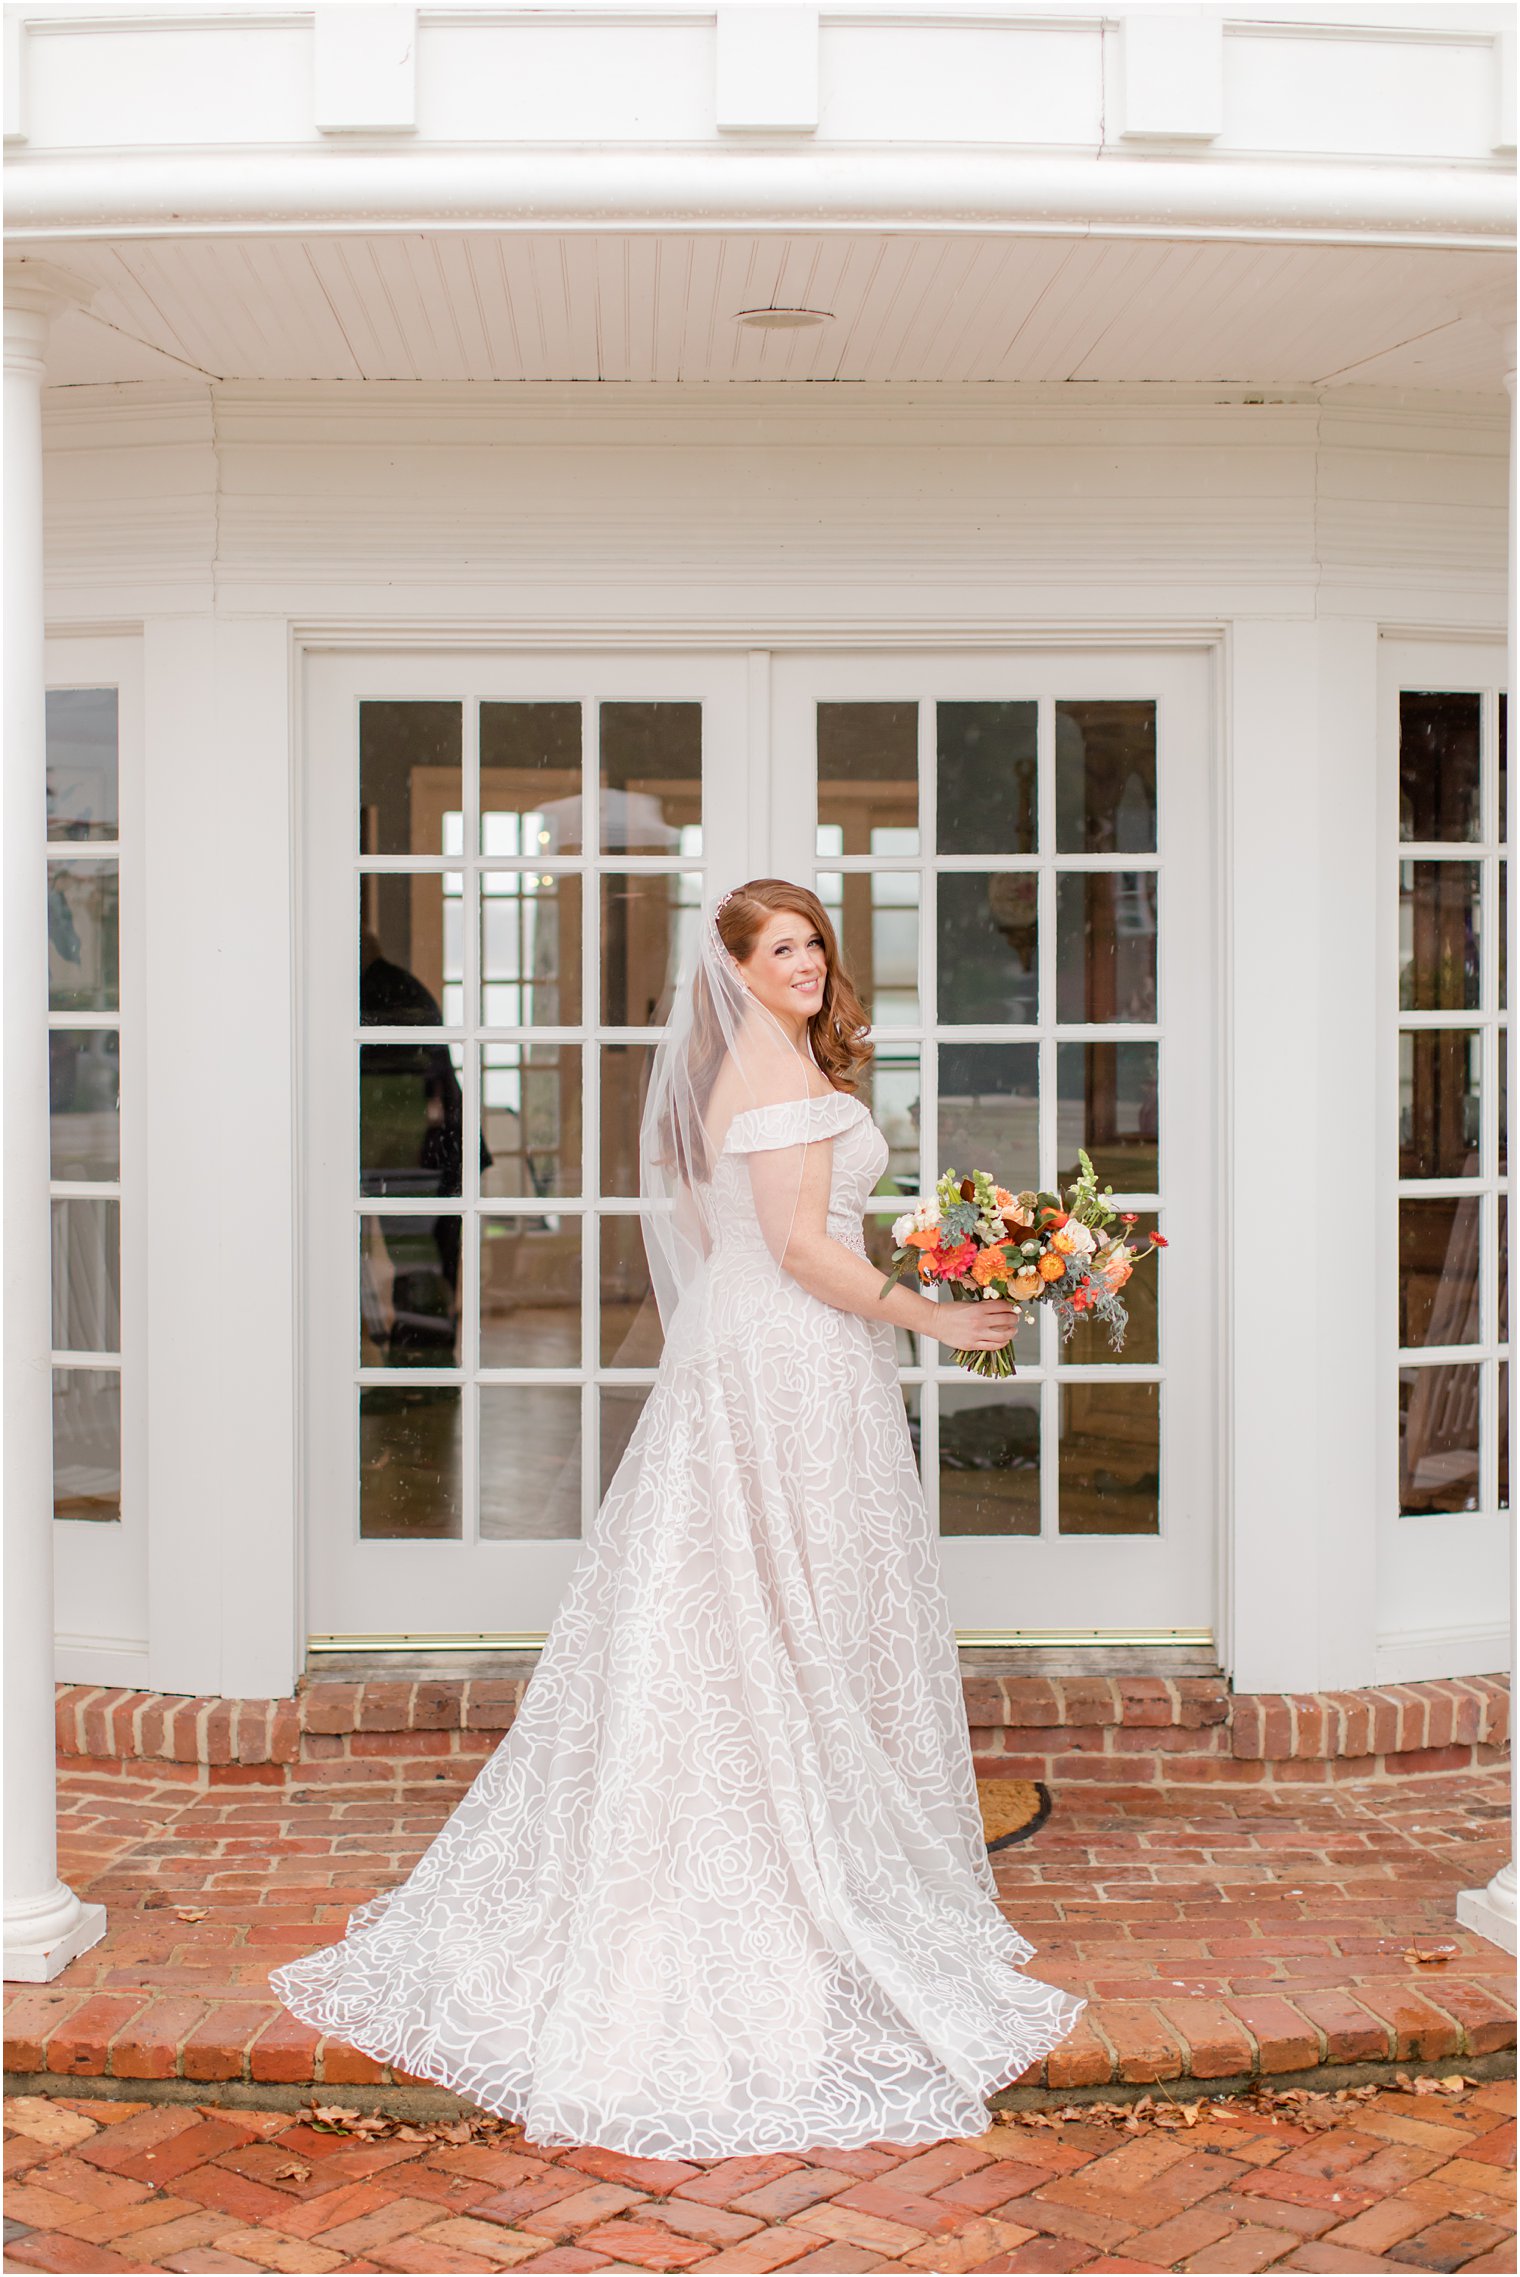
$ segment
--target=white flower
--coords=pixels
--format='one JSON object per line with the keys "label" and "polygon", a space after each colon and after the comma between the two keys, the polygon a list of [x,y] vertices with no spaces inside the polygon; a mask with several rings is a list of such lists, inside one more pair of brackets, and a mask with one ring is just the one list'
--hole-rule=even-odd
{"label": "white flower", "polygon": [[1092,1229],[1073,1217],[1068,1219],[1063,1231],[1069,1236],[1073,1245],[1073,1254],[1090,1255],[1097,1245]]}
{"label": "white flower", "polygon": [[913,1208],[893,1222],[892,1231],[895,1246],[902,1247],[910,1233],[927,1231],[940,1223],[940,1212],[937,1202],[930,1200],[917,1202]]}

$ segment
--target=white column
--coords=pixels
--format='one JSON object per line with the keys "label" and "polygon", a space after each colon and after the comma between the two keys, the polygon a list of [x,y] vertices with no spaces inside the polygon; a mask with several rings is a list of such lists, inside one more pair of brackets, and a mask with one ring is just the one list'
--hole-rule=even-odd
{"label": "white column", "polygon": [[[1506,380],[1510,411],[1509,477],[1508,728],[1510,786],[1507,847],[1510,880],[1507,958],[1512,1006],[1517,988],[1517,943],[1520,939],[1520,916],[1516,907],[1517,850],[1520,846],[1520,792],[1515,771],[1517,612],[1516,543],[1520,533],[1520,457],[1517,453],[1515,331],[1512,321],[1506,328],[1507,363]],[[1484,1888],[1459,1893],[1456,1913],[1460,1924],[1515,1955],[1517,1948],[1517,1882],[1513,1832],[1520,1804],[1515,1733],[1511,1729],[1511,1856]],[[1509,1376],[1509,1434],[1511,1485],[1511,1721],[1513,1725],[1516,1618],[1513,1564],[1517,1458],[1520,1454],[1520,1391],[1512,1325]],[[1510,1014],[1507,1117],[1511,1149],[1516,1146],[1517,1109],[1520,1105],[1520,1059],[1514,1010]],[[1520,1317],[1515,1306],[1520,1288],[1513,1206],[1509,1258],[1509,1316],[1512,1324]],[[1510,1182],[1512,1195],[1518,1185],[1512,1174]]]}
{"label": "white column", "polygon": [[105,1909],[82,1903],[57,1874],[53,1687],[52,1458],[47,1003],[44,598],[41,397],[49,314],[83,295],[63,273],[36,262],[6,262],[4,285],[4,759],[0,822],[0,1007],[3,1011],[3,1303],[0,1307],[0,1375],[3,1379],[3,1494],[5,1621],[4,1975],[44,1983],[105,1934]]}

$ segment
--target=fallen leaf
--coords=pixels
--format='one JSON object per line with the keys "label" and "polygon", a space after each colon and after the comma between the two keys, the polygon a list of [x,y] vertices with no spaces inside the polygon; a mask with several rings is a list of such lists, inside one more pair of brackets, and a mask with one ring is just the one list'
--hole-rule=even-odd
{"label": "fallen leaf", "polygon": [[1416,1947],[1407,1947],[1403,1956],[1406,1961],[1419,1966],[1442,1964],[1454,1958],[1457,1950],[1454,1946],[1432,1947]]}
{"label": "fallen leaf", "polygon": [[274,2177],[275,2181],[286,2180],[303,2182],[311,2178],[311,2168],[293,2161],[275,2170]]}
{"label": "fallen leaf", "polygon": [[178,1919],[185,1922],[195,1922],[208,1917],[209,1908],[176,1907],[174,1910]]}

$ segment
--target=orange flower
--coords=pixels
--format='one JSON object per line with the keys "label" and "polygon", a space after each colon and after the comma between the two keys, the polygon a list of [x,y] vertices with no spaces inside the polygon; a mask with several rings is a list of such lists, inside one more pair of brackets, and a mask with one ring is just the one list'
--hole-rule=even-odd
{"label": "orange flower", "polygon": [[1052,1282],[1065,1274],[1065,1260],[1053,1251],[1047,1251],[1039,1258],[1037,1270],[1042,1279]]}
{"label": "orange flower", "polygon": [[1038,1272],[1031,1266],[1020,1270],[1013,1278],[1010,1284],[1011,1293],[1016,1299],[1027,1300],[1036,1297],[1039,1291],[1041,1278]]}
{"label": "orange flower", "polygon": [[982,1250],[976,1258],[972,1268],[973,1279],[980,1285],[985,1286],[995,1278],[1002,1276],[1008,1269],[1008,1253],[1005,1247],[994,1246]]}
{"label": "orange flower", "polygon": [[932,1250],[938,1245],[939,1233],[937,1226],[924,1229],[911,1231],[904,1237],[904,1246],[927,1250]]}

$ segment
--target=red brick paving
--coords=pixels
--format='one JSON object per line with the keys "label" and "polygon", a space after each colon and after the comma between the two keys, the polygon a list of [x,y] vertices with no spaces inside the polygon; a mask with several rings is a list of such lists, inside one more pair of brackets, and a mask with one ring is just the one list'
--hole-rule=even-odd
{"label": "red brick paving", "polygon": [[290,2113],[15,2096],[6,2104],[7,2271],[285,2271],[308,2277],[344,2272],[559,2271],[833,2272],[1174,2271],[1514,2271],[1514,2086],[1507,2082],[1443,2091],[1427,2083],[1332,2097],[1271,2094],[1127,2113],[1115,2106],[1001,2115],[982,2136],[927,2146],[694,2161],[640,2160],[596,2148],[545,2150],[496,2120],[412,2125],[338,2118],[335,2132]]}
{"label": "red brick paving", "polygon": [[[1042,2070],[1047,2089],[1271,2076],[1330,2062],[1470,2060],[1514,2046],[1513,1970],[1505,1955],[1454,1925],[1456,1891],[1485,1882],[1505,1853],[1506,1782],[1497,1767],[1451,1778],[1294,1788],[1058,1789],[1055,1813],[1032,1842],[992,1853],[1002,1904],[1037,1947],[1033,1973],[1086,1994],[1093,2006]],[[60,1773],[62,1868],[109,1912],[110,1935],[47,1988],[8,1988],[6,2064],[11,2073],[198,2081],[309,2084],[337,2087],[385,2083],[384,2068],[305,2029],[276,2006],[266,1982],[270,1967],[340,1936],[352,1907],[405,1874],[459,1797],[473,1764],[402,1757],[368,1766],[368,1787],[208,1785],[175,1766],[85,1762]]]}

